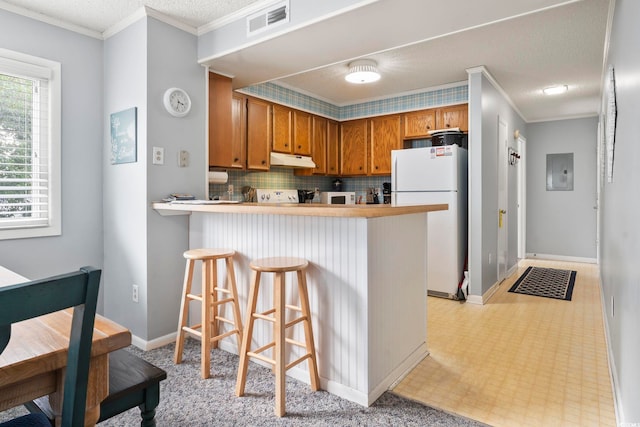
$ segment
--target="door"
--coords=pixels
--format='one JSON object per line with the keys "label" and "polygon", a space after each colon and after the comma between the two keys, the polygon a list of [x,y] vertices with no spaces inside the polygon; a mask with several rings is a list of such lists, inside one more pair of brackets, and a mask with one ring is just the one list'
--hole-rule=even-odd
{"label": "door", "polygon": [[500,282],[506,278],[508,253],[508,218],[507,214],[508,198],[507,168],[508,164],[507,154],[508,148],[508,125],[498,117],[498,169],[498,209],[497,213],[498,225],[497,248],[497,254],[496,258],[497,264],[497,281]]}

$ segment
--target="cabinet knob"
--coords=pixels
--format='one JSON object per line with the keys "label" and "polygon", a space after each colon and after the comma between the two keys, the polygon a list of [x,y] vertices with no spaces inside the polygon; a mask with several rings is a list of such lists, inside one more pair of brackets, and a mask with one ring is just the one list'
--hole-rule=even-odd
{"label": "cabinet knob", "polygon": [[432,128],[429,126],[427,126],[426,129],[429,130]]}
{"label": "cabinet knob", "polygon": [[287,147],[288,147],[288,143],[285,143],[284,146]]}
{"label": "cabinet knob", "polygon": [[449,128],[450,126],[450,124],[446,124],[446,127]]}
{"label": "cabinet knob", "polygon": [[240,160],[238,158],[234,158],[234,162],[238,162]]}
{"label": "cabinet knob", "polygon": [[261,164],[262,162],[262,165],[266,165],[267,161],[266,163],[266,160],[262,160]]}
{"label": "cabinet knob", "polygon": [[301,149],[301,145],[298,145],[298,149]]}

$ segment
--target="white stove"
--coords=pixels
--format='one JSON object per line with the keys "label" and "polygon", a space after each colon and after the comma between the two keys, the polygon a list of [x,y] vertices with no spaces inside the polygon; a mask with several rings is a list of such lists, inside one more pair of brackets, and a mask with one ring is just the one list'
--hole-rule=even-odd
{"label": "white stove", "polygon": [[270,203],[274,204],[283,203],[299,203],[298,190],[286,190],[264,189],[256,189],[256,199],[257,203]]}

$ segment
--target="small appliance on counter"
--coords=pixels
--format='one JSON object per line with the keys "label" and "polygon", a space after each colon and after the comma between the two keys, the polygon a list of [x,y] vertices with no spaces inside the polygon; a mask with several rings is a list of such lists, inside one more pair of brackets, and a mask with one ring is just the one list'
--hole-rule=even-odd
{"label": "small appliance on counter", "polygon": [[257,204],[258,203],[285,204],[286,203],[299,203],[298,190],[293,189],[291,190],[263,189],[256,189],[255,191]]}
{"label": "small appliance on counter", "polygon": [[355,204],[355,192],[321,192],[321,203],[326,204]]}
{"label": "small appliance on counter", "polygon": [[339,192],[341,192],[343,189],[343,183],[341,179],[334,179],[336,180],[332,181],[332,191]]}
{"label": "small appliance on counter", "polygon": [[315,195],[315,191],[313,190],[305,190],[299,189],[297,190],[298,194],[299,203],[312,203]]}
{"label": "small appliance on counter", "polygon": [[384,182],[383,185],[383,203],[386,204],[391,204],[391,183],[389,182]]}

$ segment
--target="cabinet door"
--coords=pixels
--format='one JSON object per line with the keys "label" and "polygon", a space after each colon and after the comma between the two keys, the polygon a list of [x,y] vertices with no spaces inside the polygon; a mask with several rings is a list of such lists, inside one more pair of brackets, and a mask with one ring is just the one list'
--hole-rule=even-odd
{"label": "cabinet door", "polygon": [[343,175],[367,175],[367,119],[360,119],[341,123],[341,145],[340,156],[341,162],[340,173]]}
{"label": "cabinet door", "polygon": [[338,175],[340,166],[339,161],[339,151],[340,147],[339,130],[339,123],[334,121],[328,121],[327,128],[327,175]]}
{"label": "cabinet door", "polygon": [[271,104],[261,100],[250,98],[247,101],[247,169],[268,171],[270,166],[271,132]]}
{"label": "cabinet door", "polygon": [[369,141],[370,164],[369,171],[373,175],[391,175],[391,150],[402,149],[401,128],[401,115],[390,115],[371,118],[369,121],[370,126]]}
{"label": "cabinet door", "polygon": [[468,104],[460,104],[462,105],[457,105],[438,109],[438,128],[441,129],[454,128],[459,127],[461,131],[466,132],[468,131]]}
{"label": "cabinet door", "polygon": [[232,146],[230,142],[232,139],[232,82],[230,78],[212,73],[209,73],[209,165],[217,167],[232,167]]}
{"label": "cabinet door", "polygon": [[312,125],[312,117],[309,113],[293,110],[293,153],[307,156],[311,155]]}
{"label": "cabinet door", "polygon": [[232,101],[232,127],[231,150],[231,166],[235,168],[244,168],[246,163],[246,132],[247,128],[246,113],[246,98],[239,94],[233,94]]}
{"label": "cabinet door", "polygon": [[425,138],[429,136],[428,131],[436,129],[436,109],[431,109],[429,110],[422,110],[404,114],[404,138],[408,139],[413,138]]}
{"label": "cabinet door", "polygon": [[312,158],[316,165],[313,173],[323,175],[327,173],[327,119],[313,115],[312,124],[313,122],[312,153],[311,151]]}
{"label": "cabinet door", "polygon": [[275,104],[273,106],[273,151],[287,153],[293,153],[292,144],[292,110],[286,107]]}

